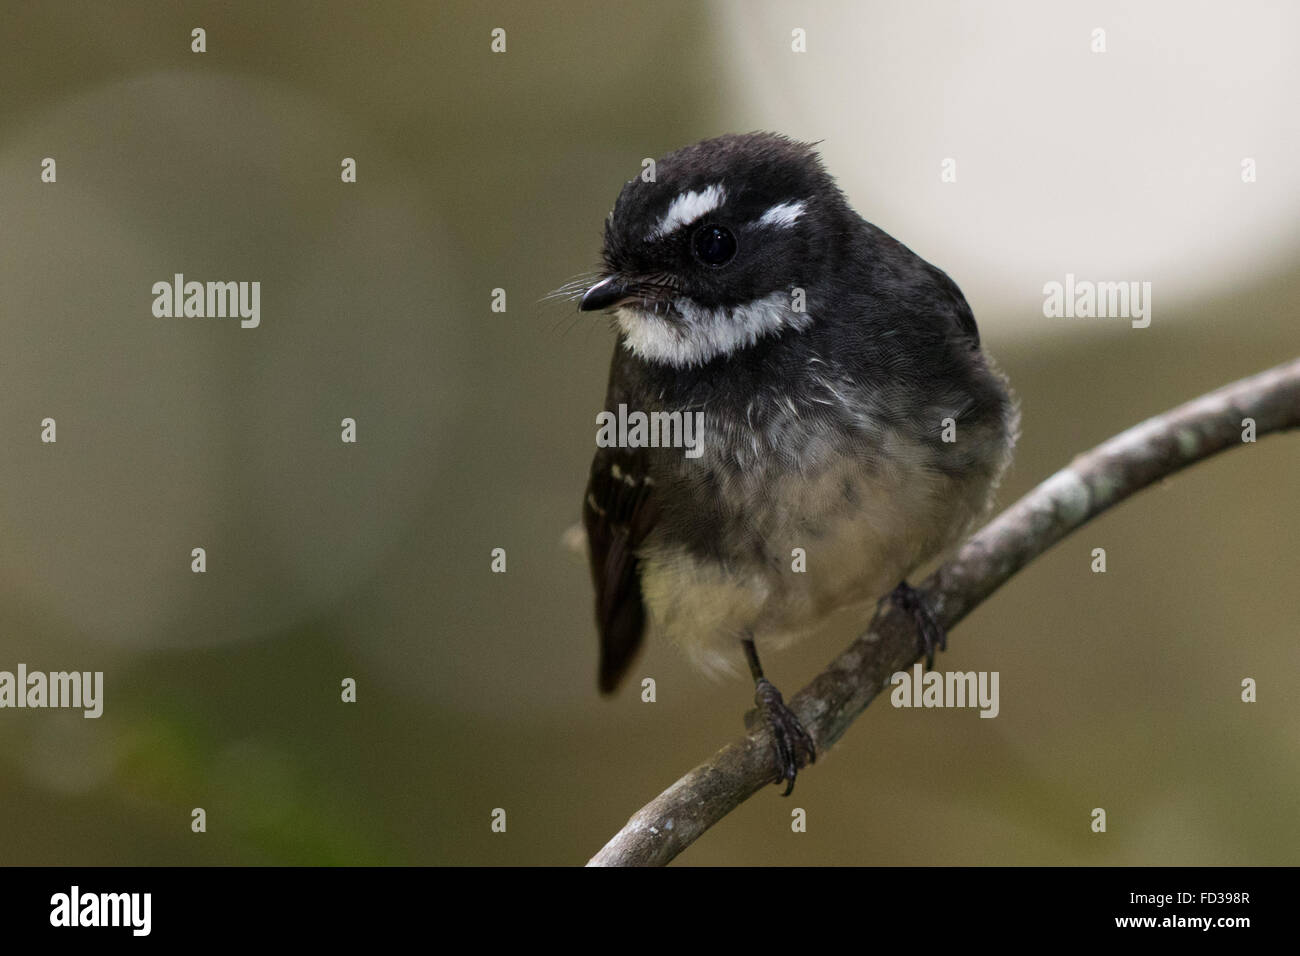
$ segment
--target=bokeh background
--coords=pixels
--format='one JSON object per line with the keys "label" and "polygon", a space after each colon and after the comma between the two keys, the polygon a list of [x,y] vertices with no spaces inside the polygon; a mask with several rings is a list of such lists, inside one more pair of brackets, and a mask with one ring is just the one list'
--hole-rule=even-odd
{"label": "bokeh background", "polygon": [[[8,864],[581,864],[639,807],[739,730],[751,688],[696,676],[672,647],[649,646],[633,676],[656,678],[659,701],[597,696],[588,571],[560,542],[577,519],[613,337],[605,321],[542,297],[597,262],[602,218],[643,159],[720,132],[772,129],[816,141],[858,210],[955,277],[1023,403],[1023,434],[1003,505],[1096,442],[1171,405],[1300,353],[1300,61],[1289,51],[1300,13],[1288,3],[493,3],[2,3],[0,17],[0,669],[104,670],[106,711],[97,721],[66,711],[0,710],[0,862]],[[1118,507],[1024,570],[956,631],[941,667],[1001,672],[1001,713],[894,710],[879,700],[783,801],[775,788],[750,800],[680,858],[681,864],[1293,864],[1300,861],[1300,728],[1297,560],[1300,436],[1274,437],[1202,464]],[[1065,274],[1153,282],[1153,324],[1043,318],[1041,287]],[[262,326],[246,331],[228,319],[154,319],[150,286],[178,271],[194,279],[262,281]],[[790,694],[846,644],[855,622],[764,662]],[[1242,677],[1259,680],[1259,703],[1239,702]],[[341,418],[358,420],[358,444],[339,442]],[[1090,833],[1089,812],[1106,807],[1110,832]],[[43,417],[57,418],[57,445],[38,441]],[[208,573],[190,572],[190,548],[207,549]],[[808,833],[790,833],[792,807],[808,810]],[[1108,573],[1089,572],[1092,548],[1107,548]],[[358,183],[340,183],[341,158],[357,159]],[[339,702],[342,678],[358,680],[358,703]],[[45,156],[57,159],[57,184],[39,182]],[[190,832],[191,808],[207,810],[207,833]],[[507,549],[507,574],[489,572],[495,547]],[[207,30],[207,53],[190,52],[192,28]],[[507,810],[507,833],[489,829],[496,807]],[[495,27],[506,29],[507,52],[490,52]],[[1257,182],[1241,182],[1244,157],[1256,160]],[[496,287],[507,290],[507,312],[490,311]]]}

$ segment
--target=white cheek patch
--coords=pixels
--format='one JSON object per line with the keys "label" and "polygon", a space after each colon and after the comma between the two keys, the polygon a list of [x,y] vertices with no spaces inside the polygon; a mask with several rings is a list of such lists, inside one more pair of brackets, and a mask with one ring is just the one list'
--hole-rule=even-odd
{"label": "white cheek patch", "polygon": [[709,186],[701,191],[690,191],[681,193],[673,200],[664,216],[657,226],[647,237],[648,242],[658,239],[694,222],[717,209],[725,202],[726,192],[721,183]]}
{"label": "white cheek patch", "polygon": [[802,330],[812,323],[809,313],[794,311],[788,291],[777,291],[743,305],[731,307],[704,308],[687,299],[676,299],[673,304],[682,318],[674,321],[635,306],[624,305],[617,310],[616,319],[623,334],[625,347],[640,358],[681,368],[702,364],[720,355],[727,355],[787,328]]}
{"label": "white cheek patch", "polygon": [[757,225],[783,228],[787,228],[794,224],[804,212],[806,207],[803,201],[780,203],[771,207],[757,220]]}

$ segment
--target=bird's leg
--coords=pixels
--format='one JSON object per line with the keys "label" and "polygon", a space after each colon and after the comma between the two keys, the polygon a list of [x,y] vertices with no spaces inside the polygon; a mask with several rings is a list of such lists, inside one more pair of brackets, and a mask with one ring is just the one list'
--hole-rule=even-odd
{"label": "bird's leg", "polygon": [[816,759],[815,745],[795,714],[786,706],[780,693],[764,676],[752,638],[745,638],[742,643],[755,685],[755,702],[762,716],[771,730],[778,774],[777,784],[786,780],[787,786],[783,796],[788,796],[792,792],[798,769]]}
{"label": "bird's leg", "polygon": [[927,670],[932,669],[936,649],[946,651],[946,631],[936,618],[923,592],[908,585],[906,581],[902,581],[886,598],[912,617],[917,628],[920,646],[924,650]]}

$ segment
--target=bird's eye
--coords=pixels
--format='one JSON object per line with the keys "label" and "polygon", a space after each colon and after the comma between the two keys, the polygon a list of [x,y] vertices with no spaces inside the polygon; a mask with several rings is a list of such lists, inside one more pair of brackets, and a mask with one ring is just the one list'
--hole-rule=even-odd
{"label": "bird's eye", "polygon": [[733,258],[737,250],[736,239],[730,230],[718,225],[704,225],[696,231],[693,238],[693,246],[695,254],[702,262],[714,266],[722,266]]}

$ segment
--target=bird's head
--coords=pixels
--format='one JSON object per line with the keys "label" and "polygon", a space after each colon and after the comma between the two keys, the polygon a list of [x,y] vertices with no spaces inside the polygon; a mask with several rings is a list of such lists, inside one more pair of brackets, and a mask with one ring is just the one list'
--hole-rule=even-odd
{"label": "bird's head", "polygon": [[645,360],[680,367],[703,364],[786,330],[806,328],[813,320],[807,309],[808,291],[834,263],[835,237],[843,235],[844,199],[811,146],[768,132],[710,139],[668,154],[653,165],[653,177],[639,177],[625,184],[604,226],[604,277],[583,294],[580,307],[584,311],[613,309],[627,349]]}

